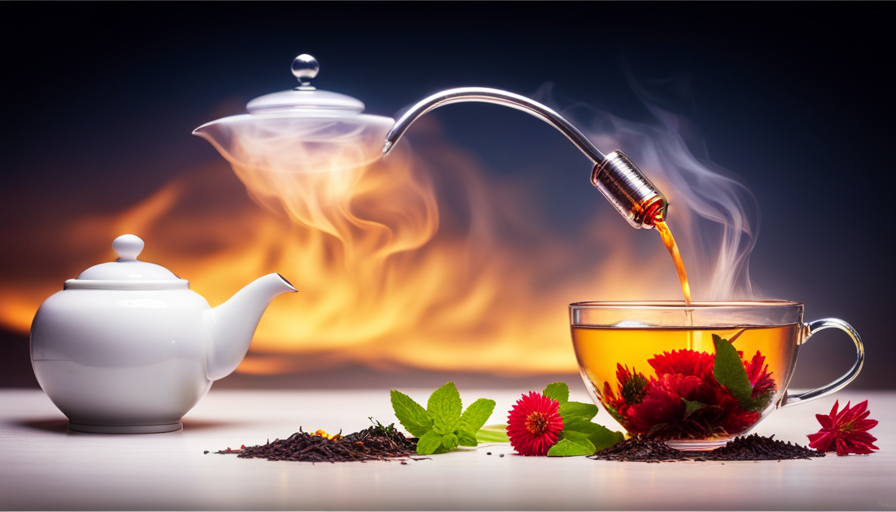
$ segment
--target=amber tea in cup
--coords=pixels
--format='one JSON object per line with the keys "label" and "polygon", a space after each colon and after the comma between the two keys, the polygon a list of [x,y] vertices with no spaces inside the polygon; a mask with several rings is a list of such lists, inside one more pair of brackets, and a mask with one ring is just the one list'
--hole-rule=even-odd
{"label": "amber tea in cup", "polygon": [[[785,301],[755,301],[751,302],[585,302],[570,304],[570,314],[573,344],[584,382],[591,396],[633,437],[663,441],[675,448],[691,450],[708,450],[724,445],[730,438],[747,433],[762,419],[778,408],[827,395],[840,389],[856,377],[861,368],[864,357],[861,339],[854,329],[842,320],[826,319],[803,324],[803,304]],[[851,370],[829,385],[801,394],[787,393],[801,345],[815,332],[833,327],[846,331],[857,348],[857,359]]]}

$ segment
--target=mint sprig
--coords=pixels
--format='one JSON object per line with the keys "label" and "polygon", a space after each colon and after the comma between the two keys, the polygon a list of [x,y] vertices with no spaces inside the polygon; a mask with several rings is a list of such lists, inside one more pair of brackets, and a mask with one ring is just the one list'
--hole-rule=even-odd
{"label": "mint sprig", "polygon": [[[713,372],[715,380],[721,385],[727,388],[738,401],[743,408],[749,411],[759,411],[765,408],[771,396],[752,397],[753,387],[747,375],[743,361],[731,342],[713,333],[712,337],[716,352]],[[740,333],[731,338],[733,342]],[[688,403],[688,409],[693,407]]]}
{"label": "mint sprig", "polygon": [[558,437],[557,443],[549,449],[547,456],[576,456],[589,455],[613,445],[623,440],[624,436],[621,432],[613,431],[591,421],[598,412],[598,408],[593,404],[573,401],[569,401],[569,388],[564,382],[559,382],[548,385],[542,394],[560,403],[558,411],[563,421],[564,426]]}
{"label": "mint sprig", "polygon": [[[423,455],[442,453],[453,450],[460,446],[477,446],[479,441],[485,441],[480,438],[481,429],[492,413],[496,404],[493,400],[479,399],[463,410],[460,394],[453,382],[449,382],[432,393],[425,409],[408,396],[396,390],[391,390],[391,400],[396,417],[408,432],[418,438],[417,453]],[[486,433],[485,437],[494,434]]]}

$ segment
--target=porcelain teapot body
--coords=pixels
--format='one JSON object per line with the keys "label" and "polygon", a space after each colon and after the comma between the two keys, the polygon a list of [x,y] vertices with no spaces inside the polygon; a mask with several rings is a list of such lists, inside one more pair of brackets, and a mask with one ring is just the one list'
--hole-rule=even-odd
{"label": "porcelain teapot body", "polygon": [[212,382],[231,373],[246,354],[255,329],[265,308],[276,295],[296,290],[278,274],[269,274],[251,283],[222,305],[212,309],[204,298],[189,289],[189,282],[178,278],[162,267],[135,260],[144,243],[132,235],[123,235],[113,245],[119,253],[119,262],[98,265],[87,270],[77,279],[67,280],[65,289],[48,298],[39,308],[31,328],[31,360],[37,380],[52,401],[69,418],[71,430],[105,433],[145,433],[170,431],[183,428],[179,420],[210,390]]}

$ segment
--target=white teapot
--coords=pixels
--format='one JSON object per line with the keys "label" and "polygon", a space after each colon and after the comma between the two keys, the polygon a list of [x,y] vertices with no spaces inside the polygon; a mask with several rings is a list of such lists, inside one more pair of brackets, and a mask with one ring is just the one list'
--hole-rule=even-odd
{"label": "white teapot", "polygon": [[38,309],[31,327],[31,361],[39,384],[53,402],[69,419],[69,429],[77,431],[103,433],[156,433],[182,429],[180,420],[209,390],[213,381],[224,377],[234,371],[245,355],[262,314],[275,296],[297,290],[279,274],[273,273],[255,280],[218,307],[212,309],[204,298],[189,289],[189,283],[161,266],[136,260],[145,243],[135,235],[121,235],[112,243],[119,260],[92,266],[75,279],[66,280],[64,290],[49,297]]}

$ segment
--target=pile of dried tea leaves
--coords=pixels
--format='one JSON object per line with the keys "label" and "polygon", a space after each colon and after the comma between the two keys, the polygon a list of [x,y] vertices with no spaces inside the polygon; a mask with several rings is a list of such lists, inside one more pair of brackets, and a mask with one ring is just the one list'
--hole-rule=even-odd
{"label": "pile of dried tea leaves", "polygon": [[825,456],[824,452],[794,444],[773,439],[774,435],[766,437],[754,434],[744,437],[737,437],[729,442],[724,446],[711,451],[707,455],[706,460],[727,460],[731,461],[742,460],[783,460],[806,459]]}
{"label": "pile of dried tea leaves", "polygon": [[664,443],[660,442],[630,438],[587,457],[597,460],[626,461],[633,461],[653,463],[672,461],[682,461],[691,460],[687,453],[670,447]]}
{"label": "pile of dried tea leaves", "polygon": [[782,441],[774,440],[773,436],[765,437],[753,434],[745,437],[737,437],[722,447],[706,452],[676,450],[660,442],[636,439],[628,439],[604,450],[599,451],[588,457],[596,460],[625,461],[655,463],[677,461],[747,461],[807,459],[824,456],[823,452]]}
{"label": "pile of dried tea leaves", "polygon": [[332,436],[318,434],[310,434],[300,430],[284,440],[279,439],[265,444],[247,447],[243,446],[238,450],[227,449],[215,452],[221,454],[236,454],[241,458],[260,458],[275,461],[330,462],[363,462],[371,460],[384,460],[409,458],[413,460],[421,460],[415,457],[417,439],[406,437],[391,425],[387,426],[378,423],[374,426],[345,436],[338,435]]}

